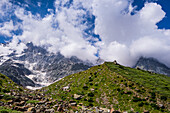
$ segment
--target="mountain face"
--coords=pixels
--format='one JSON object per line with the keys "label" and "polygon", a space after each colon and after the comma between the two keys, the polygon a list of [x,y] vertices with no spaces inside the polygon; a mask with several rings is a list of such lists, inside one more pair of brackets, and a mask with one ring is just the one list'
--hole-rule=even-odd
{"label": "mountain face", "polygon": [[[6,75],[14,81],[19,84],[23,84],[21,85],[25,86],[29,85],[30,86],[35,86],[35,84],[47,85],[54,82],[55,81],[68,75],[79,72],[85,70],[86,70],[94,64],[87,62],[85,62],[83,61],[74,56],[70,58],[67,58],[60,54],[61,53],[53,54],[55,53],[50,53],[45,49],[41,47],[37,46],[35,46],[31,43],[28,43],[27,45],[27,49],[24,50],[21,55],[19,55],[14,52],[11,54],[5,57],[3,56],[1,56],[1,61],[4,61],[4,59],[10,59],[10,61],[3,62],[1,66],[0,67],[0,72]],[[28,80],[29,84],[24,82]],[[33,82],[30,81],[32,80]]]}
{"label": "mountain face", "polygon": [[0,73],[2,73],[10,78],[16,83],[23,86],[31,86],[35,87],[35,83],[30,79],[25,76],[26,75],[30,75],[32,72],[29,70],[25,68],[23,64],[15,63],[11,60],[8,60],[1,65],[0,66]]}
{"label": "mountain face", "polygon": [[144,70],[156,73],[163,74],[169,76],[170,76],[170,68],[165,65],[166,64],[160,63],[157,59],[151,58],[147,58],[141,57],[137,62],[135,66],[134,67],[134,68],[138,68],[137,67],[143,70]]}

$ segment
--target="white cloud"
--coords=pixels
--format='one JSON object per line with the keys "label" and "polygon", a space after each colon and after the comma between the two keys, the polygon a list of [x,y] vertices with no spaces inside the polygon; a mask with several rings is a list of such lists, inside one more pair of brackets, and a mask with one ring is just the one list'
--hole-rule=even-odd
{"label": "white cloud", "polygon": [[[95,55],[98,51],[101,58],[105,60],[110,61],[116,60],[121,64],[130,66],[134,65],[137,59],[141,56],[152,57],[156,58],[169,66],[170,66],[170,59],[169,61],[170,53],[170,30],[159,30],[156,24],[160,21],[165,17],[165,12],[163,11],[161,6],[155,3],[146,3],[143,8],[139,11],[135,11],[135,7],[132,7],[131,2],[132,1],[126,0],[73,0],[73,4],[68,4],[69,0],[55,0],[55,12],[51,9],[48,10],[50,13],[43,18],[38,15],[34,15],[30,12],[18,6],[15,11],[15,15],[22,20],[22,25],[19,25],[23,31],[22,35],[14,36],[10,48],[13,46],[13,50],[15,47],[19,53],[23,50],[21,49],[26,47],[21,43],[16,43],[20,40],[25,43],[32,41],[36,45],[42,46],[46,46],[50,52],[61,52],[64,56],[68,57],[75,56],[84,60],[89,60],[93,61],[97,58]],[[85,21],[85,16],[87,16],[87,12],[90,14],[95,16],[95,33],[99,35],[102,41],[97,40],[90,36],[86,38],[84,36],[84,30],[89,27]],[[14,26],[11,21],[3,25],[1,32],[2,32],[8,36],[12,36],[11,31],[17,28],[17,26]],[[95,43],[91,43],[87,40],[93,40],[98,41]],[[137,12],[134,15],[129,14],[133,11]],[[129,13],[124,9],[128,10],[129,8]],[[69,6],[65,7],[66,3],[67,4]]]}
{"label": "white cloud", "polygon": [[7,56],[15,51],[16,51],[16,54],[21,54],[24,48],[25,50],[26,46],[25,44],[21,42],[19,44],[19,41],[17,37],[13,37],[13,39],[10,43],[5,45],[5,46],[2,44],[0,44],[0,56]]}
{"label": "white cloud", "polygon": [[0,0],[0,18],[3,17],[3,16],[8,14],[12,9],[12,4],[8,1],[10,0]]}
{"label": "white cloud", "polygon": [[16,25],[14,25],[12,20],[8,21],[10,22],[6,22],[2,24],[0,24],[0,26],[3,26],[1,27],[0,28],[0,34],[3,35],[10,37],[12,37],[13,33],[12,35],[12,31],[17,30],[19,26],[19,25],[14,26]]}
{"label": "white cloud", "polygon": [[146,23],[150,24],[154,24],[154,25],[160,21],[165,17],[165,12],[163,11],[161,6],[155,3],[148,3],[146,4],[145,5],[143,9],[142,7],[142,10],[140,12],[140,16],[141,20],[145,22]]}
{"label": "white cloud", "polygon": [[[36,45],[43,46],[47,46],[49,51],[55,53],[60,52],[67,57],[76,56],[84,60],[88,60],[93,61],[97,58],[94,54],[98,53],[97,52],[97,49],[88,42],[86,40],[83,36],[83,30],[88,27],[87,26],[80,23],[82,22],[81,18],[86,12],[80,9],[75,9],[79,6],[74,5],[69,8],[64,7],[63,6],[61,11],[56,10],[57,14],[55,15],[52,13],[42,18],[38,15],[33,15],[29,12],[28,12],[21,8],[19,8],[15,11],[15,15],[20,19],[23,20],[22,25],[22,27],[21,27],[23,31],[22,35],[16,37],[26,43],[31,41],[32,42]],[[58,28],[53,28],[53,24],[58,24]]]}
{"label": "white cloud", "polygon": [[170,37],[168,38],[153,37],[151,36],[149,37],[144,37],[139,39],[132,43],[130,51],[131,51],[132,56],[138,57],[142,56],[149,57],[153,57],[157,59],[159,59],[159,61],[163,62],[169,66],[170,65],[170,61],[168,60],[170,56],[169,51],[170,53],[170,47],[169,40],[170,42]]}
{"label": "white cloud", "polygon": [[122,64],[124,65],[133,66],[138,58],[141,56],[152,57],[156,58],[161,61],[170,66],[170,60],[168,60],[168,59],[170,55],[170,43],[168,43],[170,38],[169,31],[167,30],[159,30],[156,24],[160,21],[165,17],[165,12],[163,11],[161,6],[155,3],[146,3],[144,7],[134,15],[130,15],[129,13],[122,13],[127,7],[127,6],[131,7],[129,9],[133,10],[134,8],[130,5],[129,4],[127,0],[94,0],[93,5],[93,13],[96,17],[95,26],[95,32],[101,36],[103,42],[100,53],[101,58],[111,61],[116,60]]}
{"label": "white cloud", "polygon": [[100,57],[105,59],[107,61],[113,61],[114,59],[118,61],[120,64],[129,65],[133,65],[133,59],[130,54],[129,49],[126,45],[122,44],[119,43],[115,41],[116,42],[112,42],[108,45],[106,45],[103,47],[102,48],[100,52]]}

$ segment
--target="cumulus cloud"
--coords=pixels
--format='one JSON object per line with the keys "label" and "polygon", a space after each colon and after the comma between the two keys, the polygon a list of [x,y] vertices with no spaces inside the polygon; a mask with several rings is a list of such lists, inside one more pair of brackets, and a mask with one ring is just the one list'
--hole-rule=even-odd
{"label": "cumulus cloud", "polygon": [[3,23],[2,25],[0,22],[0,26],[3,26],[1,27],[0,28],[0,34],[3,35],[10,37],[11,37],[13,33],[11,32],[17,30],[19,27],[19,25],[14,25],[12,19],[11,21]]}
{"label": "cumulus cloud", "polygon": [[[54,4],[55,10],[51,9],[48,9],[49,12],[46,16],[42,17],[38,14],[34,15],[30,12],[19,6],[16,7],[14,14],[18,19],[23,21],[17,26],[13,25],[12,21],[3,24],[0,29],[2,34],[9,36],[13,36],[13,40],[11,42],[10,48],[15,49],[15,47],[19,54],[25,46],[24,43],[32,42],[36,45],[41,46],[46,46],[49,51],[55,53],[59,52],[67,57],[76,56],[81,59],[93,61],[97,59],[96,53],[98,53],[98,56],[103,59],[109,61],[117,60],[121,64],[129,66],[133,66],[137,60],[140,56],[153,57],[170,66],[170,60],[168,59],[170,56],[170,38],[170,30],[158,29],[156,24],[162,20],[165,16],[165,13],[160,5],[156,3],[145,3],[144,7],[140,11],[135,11],[135,7],[131,6],[132,0],[72,0],[74,1],[66,0],[56,0]],[[84,35],[86,34],[85,30],[94,25],[94,30],[95,34],[100,36],[101,42],[92,35],[86,36]],[[24,31],[19,35],[11,34],[11,30],[17,29],[18,26]],[[95,16],[95,23],[92,23],[89,25],[88,21],[93,21],[88,18]],[[135,14],[131,16],[131,12],[135,12]],[[23,43],[17,43],[21,40]],[[6,4],[9,2],[3,2]],[[3,11],[1,9],[0,13]]]}
{"label": "cumulus cloud", "polygon": [[127,0],[94,0],[93,5],[93,13],[96,17],[95,26],[95,32],[100,35],[104,44],[104,45],[101,49],[100,53],[101,58],[111,61],[115,59],[122,64],[130,66],[133,66],[138,58],[141,56],[149,57],[153,57],[158,59],[163,62],[169,66],[170,66],[170,61],[168,61],[170,49],[169,44],[170,46],[169,41],[170,36],[168,30],[159,30],[156,24],[160,21],[165,17],[165,12],[163,11],[161,6],[155,3],[146,3],[144,7],[134,15],[130,15],[130,13],[124,13],[124,10],[129,6],[132,12],[133,8]]}
{"label": "cumulus cloud", "polygon": [[[59,52],[63,54],[63,55],[67,57],[76,56],[81,59],[85,60],[89,60],[94,61],[97,57],[93,54],[97,54],[97,49],[88,42],[83,36],[83,30],[87,28],[87,26],[80,23],[82,22],[81,17],[86,13],[83,9],[78,9],[79,5],[74,5],[69,8],[61,6],[60,10],[59,11],[56,7],[56,15],[53,13],[47,15],[43,18],[42,18],[38,15],[32,15],[32,13],[24,10],[23,8],[19,8],[15,11],[15,15],[20,19],[23,20],[22,25],[22,27],[21,27],[23,31],[22,35],[16,37],[26,43],[28,42],[32,42],[36,45],[41,46],[46,46],[50,52],[54,52],[55,53]],[[56,27],[52,27],[56,25],[58,26]],[[64,2],[58,1],[62,3]],[[78,3],[74,3],[72,4],[76,4]]]}

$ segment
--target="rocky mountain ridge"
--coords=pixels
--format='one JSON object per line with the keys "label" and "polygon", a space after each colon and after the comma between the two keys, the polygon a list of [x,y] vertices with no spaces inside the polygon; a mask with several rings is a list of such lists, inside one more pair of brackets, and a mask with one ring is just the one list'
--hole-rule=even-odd
{"label": "rocky mountain ridge", "polygon": [[9,59],[0,66],[0,73],[2,73],[10,78],[16,83],[19,85],[26,86],[30,86],[35,87],[36,84],[30,79],[25,76],[25,75],[29,75],[33,73],[32,72],[26,68],[25,68],[23,64],[18,63],[14,62],[10,59]]}
{"label": "rocky mountain ridge", "polygon": [[[28,43],[26,44],[27,48],[20,54],[16,54],[15,50],[12,54],[6,56],[2,55],[0,57],[0,72],[6,75],[11,78],[14,82],[18,83],[19,85],[26,86],[29,88],[31,88],[35,87],[40,88],[48,85],[62,78],[71,74],[86,70],[91,67],[95,65],[94,64],[89,62],[90,61],[83,61],[74,56],[67,58],[60,54],[61,53],[56,53],[56,54],[48,52],[45,48],[33,45],[33,43]],[[141,57],[137,62],[134,68],[139,68],[143,70],[150,71],[155,73],[164,74],[169,76],[170,74],[170,68],[169,68],[165,65],[161,63],[157,60],[153,58],[147,58]],[[105,60],[98,58],[100,59],[97,59],[95,64],[99,65],[103,63],[104,61]],[[7,44],[3,44],[3,46],[7,46]]]}
{"label": "rocky mountain ridge", "polygon": [[[1,72],[9,77],[14,81],[18,81],[15,83],[17,83],[24,86],[38,86],[35,84],[38,84],[42,86],[45,86],[59,79],[71,74],[76,73],[81,71],[86,70],[92,66],[93,66],[93,64],[85,61],[83,61],[74,56],[69,58],[64,57],[64,56],[59,53],[53,54],[55,53],[50,53],[45,49],[41,47],[37,46],[35,46],[31,43],[27,43],[27,49],[24,50],[21,55],[19,55],[14,52],[11,54],[7,56],[1,56],[1,61],[4,61],[0,67]],[[30,73],[20,72],[23,70],[28,70],[26,71]],[[24,79],[19,79],[17,80],[14,78],[22,78]],[[26,83],[26,79],[31,83]],[[9,60],[5,61],[7,59],[10,59],[10,62]],[[6,71],[9,70],[11,71]]]}
{"label": "rocky mountain ridge", "polygon": [[169,76],[170,76],[170,68],[168,67],[164,64],[158,61],[157,59],[153,58],[149,57],[151,58],[142,57],[141,56],[135,65],[134,68],[140,68],[140,69],[156,73],[163,74]]}

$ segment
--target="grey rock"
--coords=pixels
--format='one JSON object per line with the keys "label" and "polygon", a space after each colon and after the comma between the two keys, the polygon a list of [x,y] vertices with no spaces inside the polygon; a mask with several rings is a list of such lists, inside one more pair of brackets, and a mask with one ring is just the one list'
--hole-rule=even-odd
{"label": "grey rock", "polygon": [[136,66],[132,66],[135,68],[144,70],[149,71],[153,73],[163,74],[169,76],[170,76],[170,68],[168,67],[164,64],[160,62],[156,59],[154,58],[150,58],[140,57],[136,64],[134,65]]}
{"label": "grey rock", "polygon": [[82,98],[82,95],[74,94],[74,99],[77,99],[78,100]]}
{"label": "grey rock", "polygon": [[53,109],[47,109],[46,108],[45,113],[54,113],[56,111]]}
{"label": "grey rock", "polygon": [[70,104],[72,106],[76,106],[78,104],[74,101],[71,101]]}

